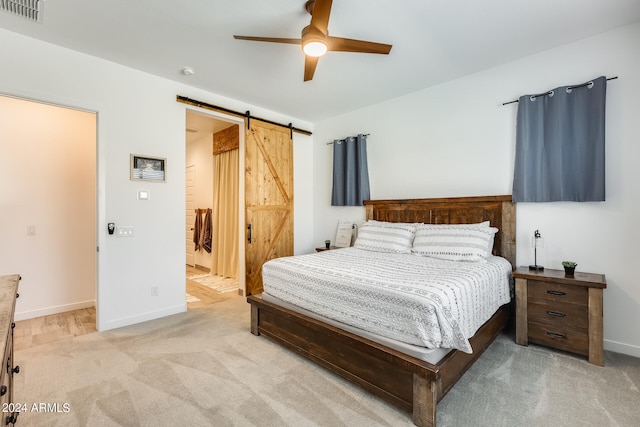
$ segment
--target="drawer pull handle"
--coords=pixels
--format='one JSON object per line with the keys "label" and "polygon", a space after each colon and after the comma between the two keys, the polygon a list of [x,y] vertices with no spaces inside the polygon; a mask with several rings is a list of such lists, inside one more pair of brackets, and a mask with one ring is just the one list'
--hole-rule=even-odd
{"label": "drawer pull handle", "polygon": [[546,291],[546,293],[551,295],[562,296],[566,295],[566,293],[561,291],[553,290],[550,289]]}
{"label": "drawer pull handle", "polygon": [[546,313],[551,316],[558,317],[566,317],[566,314],[562,312],[550,310],[547,310]]}
{"label": "drawer pull handle", "polygon": [[567,337],[563,334],[556,333],[552,332],[546,332],[547,335],[553,338],[564,339]]}

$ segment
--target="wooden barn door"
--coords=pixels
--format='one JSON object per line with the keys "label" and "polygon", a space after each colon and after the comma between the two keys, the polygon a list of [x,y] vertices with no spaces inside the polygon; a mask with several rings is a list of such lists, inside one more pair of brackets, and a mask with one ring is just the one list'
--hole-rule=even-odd
{"label": "wooden barn door", "polygon": [[268,124],[255,119],[250,119],[250,129],[245,124],[245,171],[246,249],[245,253],[246,271],[246,295],[256,294],[262,292],[262,279],[261,275],[263,263],[274,258],[293,255],[293,147],[290,130],[284,127]]}

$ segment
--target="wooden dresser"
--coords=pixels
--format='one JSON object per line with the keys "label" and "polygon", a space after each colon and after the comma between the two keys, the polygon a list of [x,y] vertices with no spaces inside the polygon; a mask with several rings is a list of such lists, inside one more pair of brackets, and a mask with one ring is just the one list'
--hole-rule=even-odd
{"label": "wooden dresser", "polygon": [[514,273],[516,292],[516,342],[521,345],[526,345],[530,342],[586,356],[591,363],[604,367],[603,332],[603,290],[606,286],[605,276],[601,274],[581,273],[577,271],[573,277],[567,276],[563,270],[546,269],[541,271],[531,270],[526,267],[518,267]]}
{"label": "wooden dresser", "polygon": [[1,425],[15,424],[19,413],[14,406],[13,397],[13,375],[19,372],[19,366],[14,367],[13,350],[13,338],[15,303],[18,296],[17,290],[20,277],[19,275],[8,275],[4,276],[0,276],[0,330],[4,338],[0,340],[0,354],[4,355],[2,368],[0,372],[0,395]]}

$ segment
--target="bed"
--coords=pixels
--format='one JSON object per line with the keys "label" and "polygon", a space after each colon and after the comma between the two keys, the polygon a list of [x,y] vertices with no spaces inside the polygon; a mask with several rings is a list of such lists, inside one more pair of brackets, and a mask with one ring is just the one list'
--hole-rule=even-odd
{"label": "bed", "polygon": [[[341,376],[361,386],[376,395],[412,413],[414,423],[419,426],[435,426],[437,403],[500,333],[507,323],[511,312],[510,304],[501,305],[490,318],[480,326],[468,342],[473,350],[470,354],[462,349],[449,350],[442,358],[432,363],[419,356],[372,339],[336,322],[332,322],[273,301],[260,294],[247,296],[247,300],[251,305],[251,332],[255,335],[264,335]],[[515,206],[511,201],[511,196],[477,197],[398,200],[377,200],[365,201],[366,219],[395,223],[468,224],[489,221],[491,226],[499,229],[493,241],[492,255],[504,258],[515,266]]]}

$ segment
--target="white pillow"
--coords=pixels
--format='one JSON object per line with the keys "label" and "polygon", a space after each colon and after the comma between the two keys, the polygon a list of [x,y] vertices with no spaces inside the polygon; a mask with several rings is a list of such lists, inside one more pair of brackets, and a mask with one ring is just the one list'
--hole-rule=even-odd
{"label": "white pillow", "polygon": [[[478,223],[462,224],[423,224],[425,225],[432,226],[436,228],[442,226],[448,226],[453,228],[460,227],[467,227],[476,228],[474,227],[483,228],[490,228],[490,221],[487,221],[482,222]],[[490,256],[493,252],[495,233],[491,238],[488,244],[488,253]]]}
{"label": "white pillow", "polygon": [[[458,226],[469,227],[489,228],[490,226],[490,220],[489,222],[488,220],[480,223],[462,224],[427,224],[430,225],[436,226],[442,225],[446,225],[454,227]],[[490,241],[488,243],[488,255],[486,256],[492,255],[493,251],[494,244],[495,232],[491,237]]]}
{"label": "white pillow", "polygon": [[[482,222],[478,223],[462,224],[424,224],[424,225],[436,227],[447,226],[455,228],[458,227],[467,227],[476,228],[474,227],[483,228],[490,228],[490,221],[487,221]],[[495,234],[494,234],[488,243],[488,255],[492,255],[493,251]]]}
{"label": "white pillow", "polygon": [[488,222],[476,224],[425,224],[417,226],[413,245],[412,252],[419,255],[454,261],[483,262],[491,253],[490,245],[498,229],[490,226]]}
{"label": "white pillow", "polygon": [[362,249],[380,252],[407,253],[411,253],[416,226],[412,224],[398,223],[381,223],[377,221],[367,221],[359,228],[357,238],[354,244],[354,247]]}

